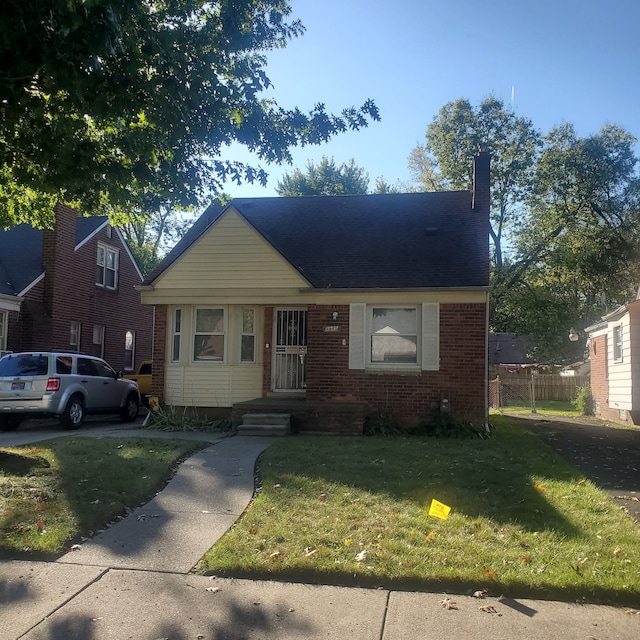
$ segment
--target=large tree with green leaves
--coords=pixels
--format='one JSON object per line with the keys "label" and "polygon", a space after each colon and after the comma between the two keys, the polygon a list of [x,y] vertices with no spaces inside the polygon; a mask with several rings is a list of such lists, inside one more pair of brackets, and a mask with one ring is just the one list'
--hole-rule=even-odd
{"label": "large tree with green leaves", "polygon": [[305,172],[296,168],[291,174],[285,173],[282,178],[277,184],[276,191],[280,196],[296,197],[301,196],[340,195],[360,195],[368,193],[369,176],[364,170],[356,165],[353,159],[348,162],[337,166],[333,158],[323,157],[321,161],[317,166],[313,161],[308,161]]}
{"label": "large tree with green leaves", "polygon": [[470,189],[472,185],[472,162],[480,147],[491,154],[491,189],[492,199],[490,219],[490,233],[493,249],[493,262],[496,268],[501,269],[504,259],[504,249],[503,244],[505,236],[517,224],[523,202],[531,188],[536,159],[541,145],[541,136],[529,119],[517,116],[514,111],[505,107],[502,101],[494,97],[488,97],[476,109],[467,99],[459,99],[444,105],[426,129],[426,143],[416,147],[410,154],[409,167],[415,181],[425,190]]}
{"label": "large tree with green leaves", "polygon": [[634,150],[637,139],[620,127],[608,124],[598,133],[581,139],[571,125],[564,125],[551,131],[545,138],[545,148],[537,166],[534,191],[529,201],[528,215],[515,242],[515,255],[509,267],[494,275],[496,305],[492,317],[494,326],[536,335],[541,339],[540,358],[549,359],[554,355],[578,356],[584,342],[572,345],[565,339],[570,325],[579,328],[589,325],[610,309],[627,301],[635,295],[640,277],[640,183],[638,173],[639,162]]}
{"label": "large tree with green leaves", "polygon": [[289,161],[291,146],[323,143],[337,133],[366,126],[370,119],[379,119],[375,105],[369,99],[359,108],[346,108],[338,115],[331,115],[320,102],[309,113],[283,107],[259,95],[271,85],[265,71],[266,52],[303,33],[301,22],[290,19],[289,0],[84,0],[3,0],[0,39],[0,226],[25,221],[41,224],[50,223],[52,204],[59,200],[80,205],[87,213],[150,212],[165,206],[188,208],[202,203],[228,179],[266,182],[266,172],[240,163],[220,160],[222,151],[232,142],[242,143],[266,163]]}

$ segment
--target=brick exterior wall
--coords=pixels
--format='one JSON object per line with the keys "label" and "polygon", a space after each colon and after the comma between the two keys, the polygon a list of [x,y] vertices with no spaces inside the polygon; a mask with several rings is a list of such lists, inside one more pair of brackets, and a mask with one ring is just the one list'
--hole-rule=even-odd
{"label": "brick exterior wall", "polygon": [[[306,397],[309,402],[336,401],[367,403],[371,412],[387,413],[409,426],[429,417],[439,406],[442,399],[449,399],[452,416],[481,424],[486,422],[486,308],[484,304],[441,304],[440,309],[440,371],[428,371],[386,372],[349,369],[349,305],[313,305],[308,307],[308,350],[306,358]],[[264,350],[264,396],[270,389],[271,352]],[[271,336],[273,309],[265,309],[265,336]],[[338,332],[324,332],[326,325],[338,325]],[[338,312],[338,320],[333,320],[333,312]]]}
{"label": "brick exterior wall", "polygon": [[[93,343],[93,325],[105,325],[104,357],[116,370],[125,369],[125,335],[128,330],[135,330],[135,366],[151,357],[153,310],[140,302],[140,295],[133,287],[141,282],[136,269],[118,235],[114,230],[110,239],[106,228],[101,229],[75,252],[76,212],[68,206],[58,205],[56,209],[56,222],[54,228],[43,232],[43,259],[44,280],[30,290],[25,297],[19,316],[11,319],[8,348],[14,351],[33,350],[77,350],[69,344],[71,322],[81,322],[80,352],[100,355]],[[112,291],[96,285],[96,261],[98,241],[119,251],[118,281],[116,290]]]}
{"label": "brick exterior wall", "polygon": [[607,363],[607,338],[605,334],[596,338],[591,338],[589,348],[589,354],[591,365],[591,391],[594,403],[594,411],[597,416],[607,419],[606,415],[613,411],[619,419],[619,411],[610,409],[608,405],[608,386]]}
{"label": "brick exterior wall", "polygon": [[[272,354],[274,345],[272,344],[273,334],[274,307],[265,307],[263,310],[263,352],[262,356],[263,368],[263,396],[266,396],[271,391],[272,377]],[[269,348],[266,347],[268,343]]]}
{"label": "brick exterior wall", "polygon": [[152,358],[154,365],[152,375],[151,395],[157,397],[162,403],[164,394],[166,364],[166,359],[169,355],[166,350],[171,346],[167,345],[168,311],[167,305],[159,305],[154,307],[153,344],[153,354]]}

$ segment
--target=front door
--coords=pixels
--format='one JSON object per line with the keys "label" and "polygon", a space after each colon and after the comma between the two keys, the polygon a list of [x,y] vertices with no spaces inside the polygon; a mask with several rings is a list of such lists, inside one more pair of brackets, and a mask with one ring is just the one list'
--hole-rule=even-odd
{"label": "front door", "polygon": [[307,311],[300,309],[276,309],[275,314],[274,340],[273,391],[303,391],[305,387],[305,358],[307,350]]}

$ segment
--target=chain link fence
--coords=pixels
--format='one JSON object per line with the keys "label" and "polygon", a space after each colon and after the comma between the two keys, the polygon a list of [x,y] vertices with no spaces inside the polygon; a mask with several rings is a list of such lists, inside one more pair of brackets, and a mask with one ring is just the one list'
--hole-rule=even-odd
{"label": "chain link fence", "polygon": [[574,400],[580,388],[589,385],[589,376],[579,376],[565,377],[553,374],[539,375],[534,375],[526,377],[521,376],[513,377],[497,377],[489,382],[489,406],[494,409],[507,408],[511,406],[529,406],[535,413],[536,403],[543,401],[558,401],[570,402]]}

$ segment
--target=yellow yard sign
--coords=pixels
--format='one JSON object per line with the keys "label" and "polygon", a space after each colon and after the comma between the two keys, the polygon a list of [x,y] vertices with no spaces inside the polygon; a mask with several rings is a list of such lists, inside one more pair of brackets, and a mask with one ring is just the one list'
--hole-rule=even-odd
{"label": "yellow yard sign", "polygon": [[448,506],[434,499],[433,499],[430,507],[428,515],[436,517],[441,519],[446,520],[452,507]]}

